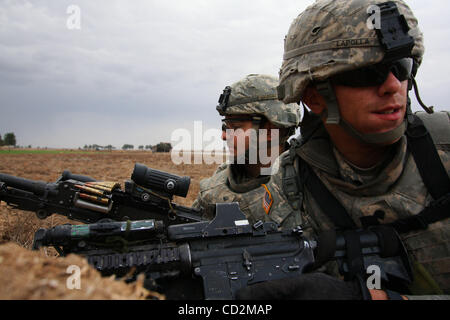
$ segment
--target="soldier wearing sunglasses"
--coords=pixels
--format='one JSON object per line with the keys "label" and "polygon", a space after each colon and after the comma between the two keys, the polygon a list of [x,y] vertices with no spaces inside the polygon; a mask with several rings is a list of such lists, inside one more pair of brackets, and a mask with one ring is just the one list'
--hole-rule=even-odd
{"label": "soldier wearing sunglasses", "polygon": [[[278,189],[299,213],[304,234],[313,237],[323,231],[335,231],[345,235],[348,262],[346,271],[332,262],[298,278],[255,285],[242,290],[239,298],[250,299],[404,299],[448,298],[450,293],[450,223],[448,218],[450,214],[450,125],[448,112],[435,112],[423,104],[419,97],[415,77],[421,63],[424,51],[423,38],[416,19],[408,6],[401,0],[386,2],[374,0],[318,0],[295,19],[287,34],[278,90],[279,99],[286,103],[303,103],[304,115],[300,125],[302,137],[301,143],[279,157],[281,171],[266,185],[275,197],[280,197]],[[399,279],[385,270],[388,278],[383,278],[381,288],[369,288],[366,282],[369,275],[361,257],[361,240],[353,236],[358,229],[391,230],[391,234],[398,234],[409,258],[409,279]],[[419,103],[427,112],[412,113],[409,92],[414,88]],[[293,167],[295,172],[295,184],[286,182]],[[383,242],[388,246],[399,245],[394,238]],[[277,211],[276,203],[272,210]]]}
{"label": "soldier wearing sunglasses", "polygon": [[271,195],[267,193],[265,184],[269,181],[271,170],[266,171],[262,169],[270,169],[273,159],[286,150],[288,138],[294,134],[300,118],[298,104],[285,104],[277,100],[276,86],[279,80],[274,76],[251,74],[232,85],[226,87],[220,98],[217,110],[222,117],[222,139],[227,142],[231,155],[229,163],[221,164],[213,176],[200,182],[200,192],[193,206],[199,208],[203,208],[205,217],[211,219],[215,216],[215,203],[238,202],[241,209],[250,221],[254,223],[259,220],[276,219],[277,215],[268,215],[273,202]]}

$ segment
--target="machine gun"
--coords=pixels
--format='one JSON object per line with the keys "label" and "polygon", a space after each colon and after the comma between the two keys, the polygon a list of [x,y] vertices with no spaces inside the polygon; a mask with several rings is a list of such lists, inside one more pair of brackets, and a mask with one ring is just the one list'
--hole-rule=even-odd
{"label": "machine gun", "polygon": [[137,162],[130,180],[124,181],[125,188],[123,192],[119,183],[98,181],[88,176],[71,174],[67,169],[55,183],[30,180],[0,173],[0,200],[17,209],[36,212],[37,218],[44,219],[54,213],[64,215],[70,219],[86,223],[91,223],[106,219],[118,221],[153,219],[162,220],[166,224],[197,222],[202,220],[200,210],[179,205],[172,202],[173,195],[186,197],[190,183],[190,177],[182,177],[149,168]]}
{"label": "machine gun", "polygon": [[[118,276],[145,273],[149,289],[159,288],[169,299],[234,299],[238,290],[246,286],[266,281],[298,276],[331,259],[338,259],[342,272],[347,274],[352,268],[352,263],[348,261],[346,237],[340,235],[332,236],[326,234],[325,241],[321,238],[308,240],[302,234],[301,227],[290,230],[280,230],[275,222],[260,222],[250,225],[236,202],[229,204],[216,204],[216,217],[211,221],[173,225],[165,227],[163,222],[153,220],[120,222],[110,222],[85,225],[63,225],[48,229],[41,229],[36,232],[33,245],[35,250],[43,246],[54,246],[61,255],[73,253],[86,257],[89,263],[106,276],[114,274]],[[410,281],[410,271],[403,261],[404,252],[398,246],[396,251],[386,252],[383,248],[387,247],[377,232],[362,230],[355,233],[360,239],[361,255],[365,265],[377,264],[380,268],[382,280],[389,283],[393,278]],[[321,249],[321,243],[327,243],[331,238],[334,243],[333,249],[325,248]]]}

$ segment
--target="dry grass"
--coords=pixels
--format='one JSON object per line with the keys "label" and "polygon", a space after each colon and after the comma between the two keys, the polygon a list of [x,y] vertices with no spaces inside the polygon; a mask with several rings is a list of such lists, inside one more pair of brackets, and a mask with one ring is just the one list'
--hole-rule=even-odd
{"label": "dry grass", "polygon": [[[166,153],[136,152],[102,152],[83,154],[0,154],[0,172],[34,180],[39,180],[47,182],[55,182],[64,170],[68,170],[76,174],[88,175],[98,180],[116,181],[122,184],[126,179],[130,179],[135,163],[141,163],[149,167],[182,176],[191,176],[191,183],[189,192],[186,198],[175,197],[174,201],[179,204],[190,206],[196,198],[199,191],[199,183],[201,179],[211,176],[218,165],[194,164],[186,164],[174,165],[171,160],[170,154]],[[11,210],[3,202],[0,206],[0,241],[11,241],[30,249],[35,231],[40,228],[47,228],[57,225],[67,223],[75,224],[78,222],[71,221],[62,216],[52,216],[44,220],[40,220],[33,213],[16,210]]]}
{"label": "dry grass", "polygon": [[[123,300],[160,299],[164,297],[156,293],[150,292],[143,287],[143,277],[131,284],[116,280],[112,277],[103,277],[80,256],[70,255],[65,258],[46,257],[42,252],[32,252],[12,243],[0,245],[0,264],[2,272],[0,272],[0,299],[4,300],[13,299],[42,300],[66,299],[75,300]],[[78,266],[80,271],[80,288],[67,286],[68,278],[74,273],[68,272],[68,266]]]}
{"label": "dry grass", "polygon": [[[101,278],[99,273],[80,257],[72,255],[66,258],[55,258],[55,249],[45,248],[38,252],[30,251],[34,234],[40,228],[47,228],[66,223],[78,224],[63,216],[53,215],[44,220],[38,219],[34,213],[11,209],[4,203],[0,203],[0,244],[0,279],[0,299],[134,299],[155,298],[154,294],[145,290],[140,282],[130,285],[111,279]],[[65,153],[59,154],[0,154],[0,172],[34,180],[54,182],[65,169],[77,174],[88,175],[98,180],[116,181],[122,184],[126,179],[130,179],[135,163],[141,163],[149,167],[182,176],[186,175],[191,177],[191,185],[187,198],[174,197],[174,201],[179,204],[190,206],[197,196],[200,180],[212,175],[218,164],[202,165],[187,164],[173,165],[169,154],[155,154],[148,152],[127,152],[115,151],[84,154]],[[69,290],[64,286],[68,275],[65,271],[69,264],[75,264],[82,267],[82,277],[86,287],[82,290]]]}

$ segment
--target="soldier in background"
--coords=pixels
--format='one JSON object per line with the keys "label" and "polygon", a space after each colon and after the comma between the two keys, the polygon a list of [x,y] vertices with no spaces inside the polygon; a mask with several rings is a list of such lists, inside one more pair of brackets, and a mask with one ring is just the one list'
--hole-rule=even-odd
{"label": "soldier in background", "polygon": [[[210,220],[215,216],[215,203],[238,202],[241,209],[251,222],[268,219],[273,200],[267,191],[265,185],[270,179],[271,158],[276,158],[286,150],[288,138],[294,134],[300,118],[298,104],[285,104],[277,100],[276,86],[278,85],[278,79],[272,76],[252,74],[226,88],[221,96],[217,109],[220,115],[224,116],[222,130],[222,139],[227,141],[231,154],[231,164],[227,163],[220,165],[213,176],[200,182],[200,192],[193,206],[204,209],[204,216]],[[260,150],[267,157],[262,161]],[[263,169],[269,169],[265,175]],[[255,135],[248,134],[252,131]],[[278,134],[274,135],[275,130]]]}
{"label": "soldier in background", "polygon": [[[363,281],[341,281],[335,263],[329,263],[324,271],[305,274],[298,278],[255,285],[242,290],[239,297],[245,299],[430,299],[449,298],[441,294],[450,294],[450,225],[449,221],[450,171],[450,124],[448,112],[434,112],[425,106],[417,95],[419,102],[427,112],[412,114],[408,92],[417,85],[414,78],[422,61],[424,51],[423,38],[416,19],[408,6],[402,1],[385,2],[377,0],[318,0],[294,20],[286,36],[284,59],[280,73],[279,98],[285,103],[300,102],[307,106],[300,126],[302,137],[301,143],[282,155],[279,160],[280,170],[267,185],[274,199],[286,199],[274,202],[272,211],[276,213],[278,204],[291,203],[293,210],[300,210],[301,224],[305,236],[310,237],[324,231],[334,230],[349,232],[356,229],[379,225],[390,225],[398,232],[407,250],[413,268],[414,282],[403,289],[384,287],[380,290],[369,290]],[[368,276],[364,267],[356,263],[350,265],[352,272]],[[297,179],[295,184],[285,182],[293,168]],[[348,247],[360,239],[348,238]],[[357,251],[354,256],[352,261],[357,262]]]}

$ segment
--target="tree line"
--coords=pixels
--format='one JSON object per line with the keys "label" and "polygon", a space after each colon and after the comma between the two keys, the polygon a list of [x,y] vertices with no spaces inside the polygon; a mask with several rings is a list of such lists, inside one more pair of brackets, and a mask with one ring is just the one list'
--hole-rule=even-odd
{"label": "tree line", "polygon": [[0,146],[16,146],[16,138],[14,133],[13,132],[9,132],[4,134],[3,139],[1,133],[0,135]]}
{"label": "tree line", "polygon": [[[155,145],[142,145],[138,146],[138,149],[141,150],[150,150],[153,152],[170,152],[172,149],[171,143],[168,143],[162,142]],[[122,147],[123,150],[132,150],[134,149],[134,145],[130,144],[124,144]]]}
{"label": "tree line", "polygon": [[[154,152],[170,152],[172,149],[171,143],[161,142],[155,145],[142,145],[138,146],[138,150],[150,150]],[[0,133],[0,146],[16,146],[17,143],[15,134],[12,132],[3,134],[3,138]],[[110,144],[111,145],[103,146],[95,144],[91,145],[84,145],[83,149],[88,150],[97,150],[95,151],[104,150],[115,150],[116,148]],[[134,145],[130,144],[125,144],[122,146],[122,150],[134,150]]]}
{"label": "tree line", "polygon": [[[170,152],[172,149],[171,143],[168,143],[162,142],[155,145],[139,145],[138,148],[140,150],[150,150],[153,152]],[[88,150],[94,150],[98,151],[103,150],[107,150],[111,151],[116,149],[115,147],[111,145],[103,146],[95,144],[91,145],[84,145],[83,149]],[[121,149],[124,150],[134,150],[135,146],[132,144],[124,144]]]}

